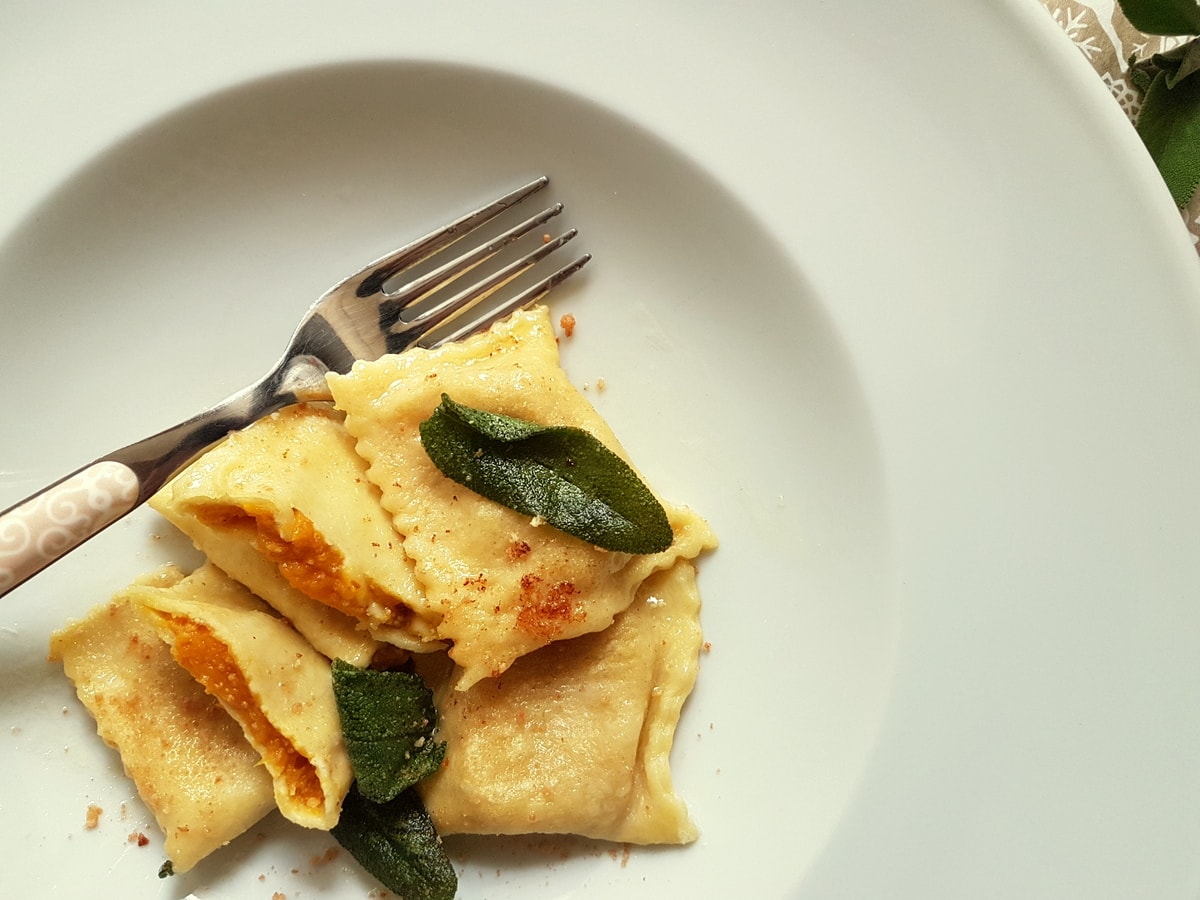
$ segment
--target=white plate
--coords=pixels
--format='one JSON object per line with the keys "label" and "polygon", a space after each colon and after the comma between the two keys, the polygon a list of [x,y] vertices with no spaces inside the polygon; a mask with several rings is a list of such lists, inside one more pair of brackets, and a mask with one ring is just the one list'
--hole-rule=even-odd
{"label": "white plate", "polygon": [[[106,451],[193,412],[251,379],[274,360],[300,311],[331,282],[377,254],[531,174],[546,171],[597,260],[554,304],[581,323],[564,356],[655,484],[709,516],[724,542],[701,571],[710,652],[676,740],[675,775],[704,834],[690,849],[632,850],[551,839],[454,842],[464,897],[692,896],[970,898],[1195,896],[1200,885],[1200,476],[1200,285],[1193,252],[1135,138],[1082,60],[1032,0],[801,1],[740,10],[671,3],[556,4],[525,15],[493,4],[319,3],[303,14],[275,4],[93,4],[64,13],[30,5],[0,37],[0,115],[8,134],[0,149],[0,363],[9,397],[0,439],[0,506]],[[159,560],[188,553],[138,512],[0,604],[1,895],[242,898],[367,895],[373,883],[344,858],[314,863],[331,842],[273,819],[188,875],[160,882],[161,846],[146,813],[45,653],[47,634]],[[88,803],[105,808],[100,828],[82,828]],[[155,835],[148,848],[126,842],[136,829]]]}

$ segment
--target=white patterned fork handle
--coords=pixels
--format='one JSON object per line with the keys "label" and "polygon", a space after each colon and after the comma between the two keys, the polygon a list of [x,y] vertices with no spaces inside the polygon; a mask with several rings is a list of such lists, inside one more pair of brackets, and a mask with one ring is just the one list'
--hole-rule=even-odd
{"label": "white patterned fork handle", "polygon": [[[0,514],[0,597],[141,505],[198,454],[231,431],[248,424],[269,410],[261,384],[240,392],[192,419],[103,457],[52,484]],[[327,370],[310,361],[311,377],[322,377]],[[303,399],[325,399],[317,394],[294,395],[293,403]],[[269,406],[282,407],[284,396],[276,394]]]}
{"label": "white patterned fork handle", "polygon": [[6,512],[0,520],[0,593],[5,593],[134,509],[138,504],[139,484],[136,474],[126,466],[113,460],[104,460],[87,467],[51,486],[41,493]]}
{"label": "white patterned fork handle", "polygon": [[[494,235],[395,289],[386,288],[398,275],[440,253],[544,188],[549,181],[543,176],[468,213],[363,268],[328,290],[305,314],[280,362],[263,379],[184,423],[109,454],[0,513],[0,597],[142,504],[200,453],[227,435],[278,409],[302,401],[331,400],[324,376],[331,371],[346,372],[356,359],[371,359],[415,345],[432,346],[482,329],[520,307],[538,300],[589,262],[587,253],[523,290],[515,280],[577,235],[573,228],[552,239],[542,235],[543,226],[564,209],[556,203]],[[486,273],[483,264],[526,235],[537,247]],[[466,288],[451,288],[458,279],[473,269],[475,280]],[[515,292],[497,300],[511,281]],[[492,298],[482,313],[477,312],[485,298]]]}

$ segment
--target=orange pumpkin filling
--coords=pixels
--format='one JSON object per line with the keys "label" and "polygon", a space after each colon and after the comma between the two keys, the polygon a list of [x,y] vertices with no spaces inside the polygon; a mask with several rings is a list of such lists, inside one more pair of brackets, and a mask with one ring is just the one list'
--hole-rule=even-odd
{"label": "orange pumpkin filling", "polygon": [[263,712],[242,673],[230,657],[226,646],[207,627],[186,618],[158,613],[160,617],[168,623],[175,638],[173,652],[176,659],[206,690],[221,701],[242,726],[250,741],[261,754],[268,770],[286,783],[289,796],[310,808],[319,809],[324,806],[324,793],[314,767],[272,723]]}
{"label": "orange pumpkin filling", "polygon": [[197,518],[209,527],[234,531],[240,530],[252,533],[255,547],[262,556],[275,564],[282,577],[294,588],[309,597],[355,618],[367,618],[369,608],[375,604],[388,610],[388,624],[401,624],[411,618],[411,611],[402,606],[396,606],[394,599],[368,586],[365,590],[359,582],[347,576],[343,568],[344,556],[338,549],[328,544],[310,519],[301,512],[293,509],[295,525],[290,536],[285,537],[281,534],[271,513],[229,505],[210,504],[196,510]]}

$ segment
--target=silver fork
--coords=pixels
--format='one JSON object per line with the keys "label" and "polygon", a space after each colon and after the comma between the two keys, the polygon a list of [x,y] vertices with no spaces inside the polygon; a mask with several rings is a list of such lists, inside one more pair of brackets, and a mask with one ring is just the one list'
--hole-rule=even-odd
{"label": "silver fork", "polygon": [[[537,301],[589,261],[587,253],[517,294],[483,306],[481,302],[576,236],[576,229],[569,230],[503,266],[452,294],[449,286],[467,272],[491,260],[505,246],[536,230],[562,211],[562,204],[554,204],[440,265],[437,254],[548,185],[543,176],[373,262],[329,289],[304,315],[280,361],[262,379],[189,420],[98,459],[0,513],[0,597],[143,503],[201,452],[227,435],[278,409],[300,402],[330,399],[324,374],[348,371],[356,359],[372,359],[413,346],[434,346],[481,330],[517,309]],[[395,289],[387,287],[396,277],[429,259],[431,268]]]}

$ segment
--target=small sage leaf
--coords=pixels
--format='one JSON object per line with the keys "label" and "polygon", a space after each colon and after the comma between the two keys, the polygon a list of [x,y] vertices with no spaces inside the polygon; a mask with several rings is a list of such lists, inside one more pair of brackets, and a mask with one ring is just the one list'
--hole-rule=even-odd
{"label": "small sage leaf", "polygon": [[431,693],[419,676],[404,672],[360,669],[339,659],[332,663],[333,686],[344,739],[358,788],[366,800],[386,802],[439,768],[445,753],[445,744],[432,740],[437,716]]}
{"label": "small sage leaf", "polygon": [[1146,91],[1152,81],[1160,72],[1167,74],[1166,87],[1173,88],[1180,81],[1200,71],[1200,39],[1194,39],[1182,45],[1140,60],[1134,54],[1129,61],[1129,75],[1131,82],[1142,94]]}
{"label": "small sage leaf", "polygon": [[1179,36],[1200,34],[1200,7],[1195,0],[1117,0],[1126,17],[1135,28],[1146,34]]}
{"label": "small sage leaf", "polygon": [[1193,39],[1178,49],[1178,64],[1173,72],[1169,77],[1167,86],[1173,88],[1180,81],[1200,71],[1200,40]]}
{"label": "small sage leaf", "polygon": [[1139,94],[1144,94],[1148,89],[1159,69],[1152,59],[1138,59],[1134,53],[1127,61],[1127,75],[1132,85]]}
{"label": "small sage leaf", "polygon": [[419,428],[426,453],[443,474],[481,495],[521,513],[540,518],[560,530],[605,549],[636,554],[660,552],[670,546],[674,538],[665,510],[629,465],[588,432],[571,426],[546,426],[461,405],[443,393],[441,404]]}
{"label": "small sage leaf", "polygon": [[431,820],[416,792],[410,788],[385,804],[372,803],[353,786],[345,799],[339,821],[331,830],[332,836],[370,873],[388,889],[406,900],[452,900],[457,890],[457,876]]}

